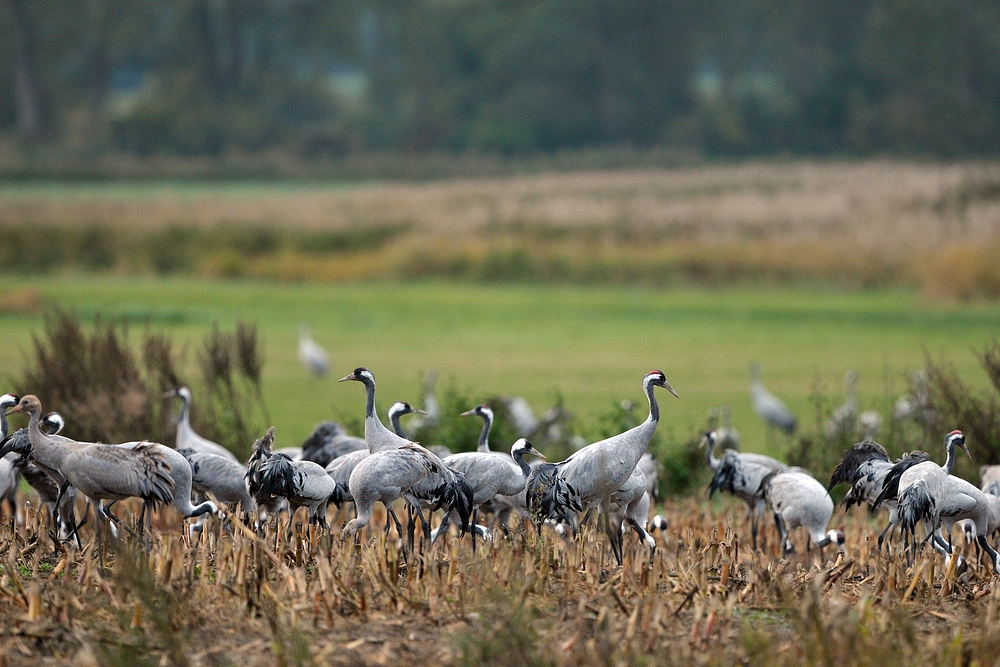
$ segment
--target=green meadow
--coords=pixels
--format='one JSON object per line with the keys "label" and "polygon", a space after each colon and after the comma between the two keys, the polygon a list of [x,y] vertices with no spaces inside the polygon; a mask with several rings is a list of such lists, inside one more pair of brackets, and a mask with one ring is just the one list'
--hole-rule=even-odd
{"label": "green meadow", "polygon": [[[905,390],[906,375],[922,367],[925,353],[951,361],[968,381],[986,386],[973,353],[1000,331],[1000,304],[948,305],[925,302],[911,293],[795,288],[690,288],[665,290],[418,283],[334,284],[65,276],[0,281],[6,296],[37,293],[38,307],[0,315],[0,360],[8,377],[20,371],[34,332],[42,331],[45,310],[56,306],[76,311],[86,322],[98,316],[129,320],[133,341],[144,326],[167,332],[183,348],[190,369],[200,340],[216,322],[226,330],[240,320],[258,324],[265,352],[265,397],[283,445],[298,444],[319,420],[360,418],[364,400],[357,384],[339,385],[334,381],[361,364],[376,372],[381,409],[396,399],[422,403],[421,373],[438,372],[440,392],[451,383],[477,398],[521,394],[540,413],[561,395],[585,434],[616,399],[643,400],[638,381],[649,369],[661,368],[680,395],[680,401],[663,393],[664,427],[681,440],[703,428],[711,405],[729,404],[747,450],[783,452],[783,444],[766,445],[764,428],[752,412],[748,396],[749,364],[756,359],[763,363],[765,384],[796,410],[807,429],[816,423],[816,407],[809,397],[820,391],[832,405],[843,399],[843,375],[850,369],[859,370],[862,407],[878,409],[888,418],[892,400]],[[304,321],[331,354],[332,377],[317,380],[307,375],[297,360],[297,329]]]}

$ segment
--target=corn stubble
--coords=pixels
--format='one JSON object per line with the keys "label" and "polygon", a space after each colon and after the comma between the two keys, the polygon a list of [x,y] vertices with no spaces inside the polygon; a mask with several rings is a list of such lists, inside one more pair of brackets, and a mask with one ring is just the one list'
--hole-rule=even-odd
{"label": "corn stubble", "polygon": [[386,544],[378,515],[361,543],[341,542],[337,530],[320,534],[296,526],[291,540],[260,537],[236,524],[231,537],[216,524],[195,544],[182,536],[179,516],[167,508],[155,516],[153,545],[146,553],[127,540],[112,547],[103,570],[94,556],[90,528],[83,528],[84,549],[55,552],[34,506],[25,507],[26,522],[12,534],[8,524],[0,536],[1,664],[131,664],[199,665],[420,664],[491,665],[747,664],[780,665],[995,663],[1000,657],[1000,632],[995,629],[1000,598],[988,565],[967,548],[968,567],[959,572],[926,549],[909,559],[898,546],[879,557],[875,546],[876,524],[860,511],[839,519],[848,536],[848,558],[828,549],[822,562],[816,548],[806,554],[802,534],[793,557],[778,559],[776,534],[768,530],[764,545],[755,552],[739,538],[747,529],[742,505],[727,504],[714,510],[704,502],[688,499],[669,503],[670,528],[653,557],[629,534],[624,567],[615,569],[603,534],[587,528],[576,543],[522,524],[473,553],[468,539],[452,539],[404,557],[394,531]]}

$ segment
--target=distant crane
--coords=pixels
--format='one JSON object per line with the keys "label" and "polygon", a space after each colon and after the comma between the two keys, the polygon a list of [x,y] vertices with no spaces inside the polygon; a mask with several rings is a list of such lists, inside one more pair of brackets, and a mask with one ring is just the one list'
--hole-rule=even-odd
{"label": "distant crane", "polygon": [[858,414],[858,400],[856,390],[856,386],[859,376],[857,372],[852,370],[845,375],[846,395],[846,402],[836,409],[826,423],[826,436],[831,439],[853,436],[857,424]]}
{"label": "distant crane", "polygon": [[797,424],[797,419],[794,413],[777,397],[769,392],[764,386],[762,380],[762,371],[761,366],[758,362],[754,362],[751,367],[751,373],[752,377],[750,389],[752,404],[755,412],[768,426],[768,435],[770,440],[770,428],[776,428],[789,437],[794,434]]}
{"label": "distant crane", "polygon": [[308,324],[302,323],[299,327],[299,334],[298,353],[299,359],[306,371],[318,378],[324,377],[329,372],[329,356],[325,349],[313,340]]}

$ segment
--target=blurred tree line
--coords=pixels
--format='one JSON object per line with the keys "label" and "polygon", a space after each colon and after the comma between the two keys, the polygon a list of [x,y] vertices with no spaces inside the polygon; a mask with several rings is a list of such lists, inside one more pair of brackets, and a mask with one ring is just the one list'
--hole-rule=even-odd
{"label": "blurred tree line", "polygon": [[278,148],[309,157],[334,157],[355,151],[438,149],[513,154],[607,145],[678,147],[709,155],[808,154],[889,152],[949,156],[996,154],[1000,145],[1000,4],[993,0],[645,0],[201,0],[0,0],[0,133],[25,145],[55,146],[68,152],[203,155]]}

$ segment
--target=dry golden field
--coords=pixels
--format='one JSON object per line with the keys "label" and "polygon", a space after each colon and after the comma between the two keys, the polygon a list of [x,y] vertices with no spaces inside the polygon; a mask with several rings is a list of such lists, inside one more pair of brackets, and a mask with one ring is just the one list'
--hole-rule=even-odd
{"label": "dry golden field", "polygon": [[[854,284],[916,286],[932,297],[969,298],[1000,295],[1000,263],[993,261],[1000,244],[1000,165],[982,163],[946,165],[881,161],[847,162],[791,161],[698,167],[533,174],[498,178],[453,179],[420,183],[201,182],[9,183],[0,189],[0,225],[8,229],[99,229],[111,238],[91,242],[106,245],[112,267],[126,271],[151,270],[139,251],[144,234],[169,245],[164,230],[209,234],[222,228],[263,236],[257,246],[216,240],[203,243],[190,270],[206,275],[244,275],[289,279],[341,280],[434,277],[616,283],[720,282],[747,279],[836,281]],[[311,241],[310,234],[354,234],[353,242]],[[284,243],[281,235],[298,235],[295,243]]]}
{"label": "dry golden field", "polygon": [[[91,549],[53,553],[50,539],[38,530],[35,509],[27,509],[25,526],[2,532],[0,663],[7,665],[328,665],[616,665],[631,664],[870,665],[995,664],[1000,657],[1000,634],[995,626],[1000,598],[989,570],[973,556],[967,572],[943,571],[941,559],[924,552],[909,567],[900,551],[879,555],[873,546],[877,524],[861,511],[832,520],[848,534],[846,558],[834,551],[804,553],[804,535],[795,536],[798,553],[788,560],[777,557],[777,534],[768,526],[767,543],[755,553],[741,537],[747,529],[743,503],[671,500],[665,511],[670,523],[652,560],[631,534],[627,536],[625,567],[615,568],[602,534],[589,528],[577,544],[523,525],[473,552],[468,539],[450,541],[402,558],[394,531],[384,543],[378,514],[359,545],[340,541],[339,531],[309,536],[297,531],[295,540],[260,538],[238,525],[230,538],[215,525],[198,544],[182,538],[179,516],[166,510],[154,520],[154,543],[148,554],[134,550],[132,539],[107,553],[107,568],[102,570]],[[86,548],[92,534],[88,526],[82,531]]]}

